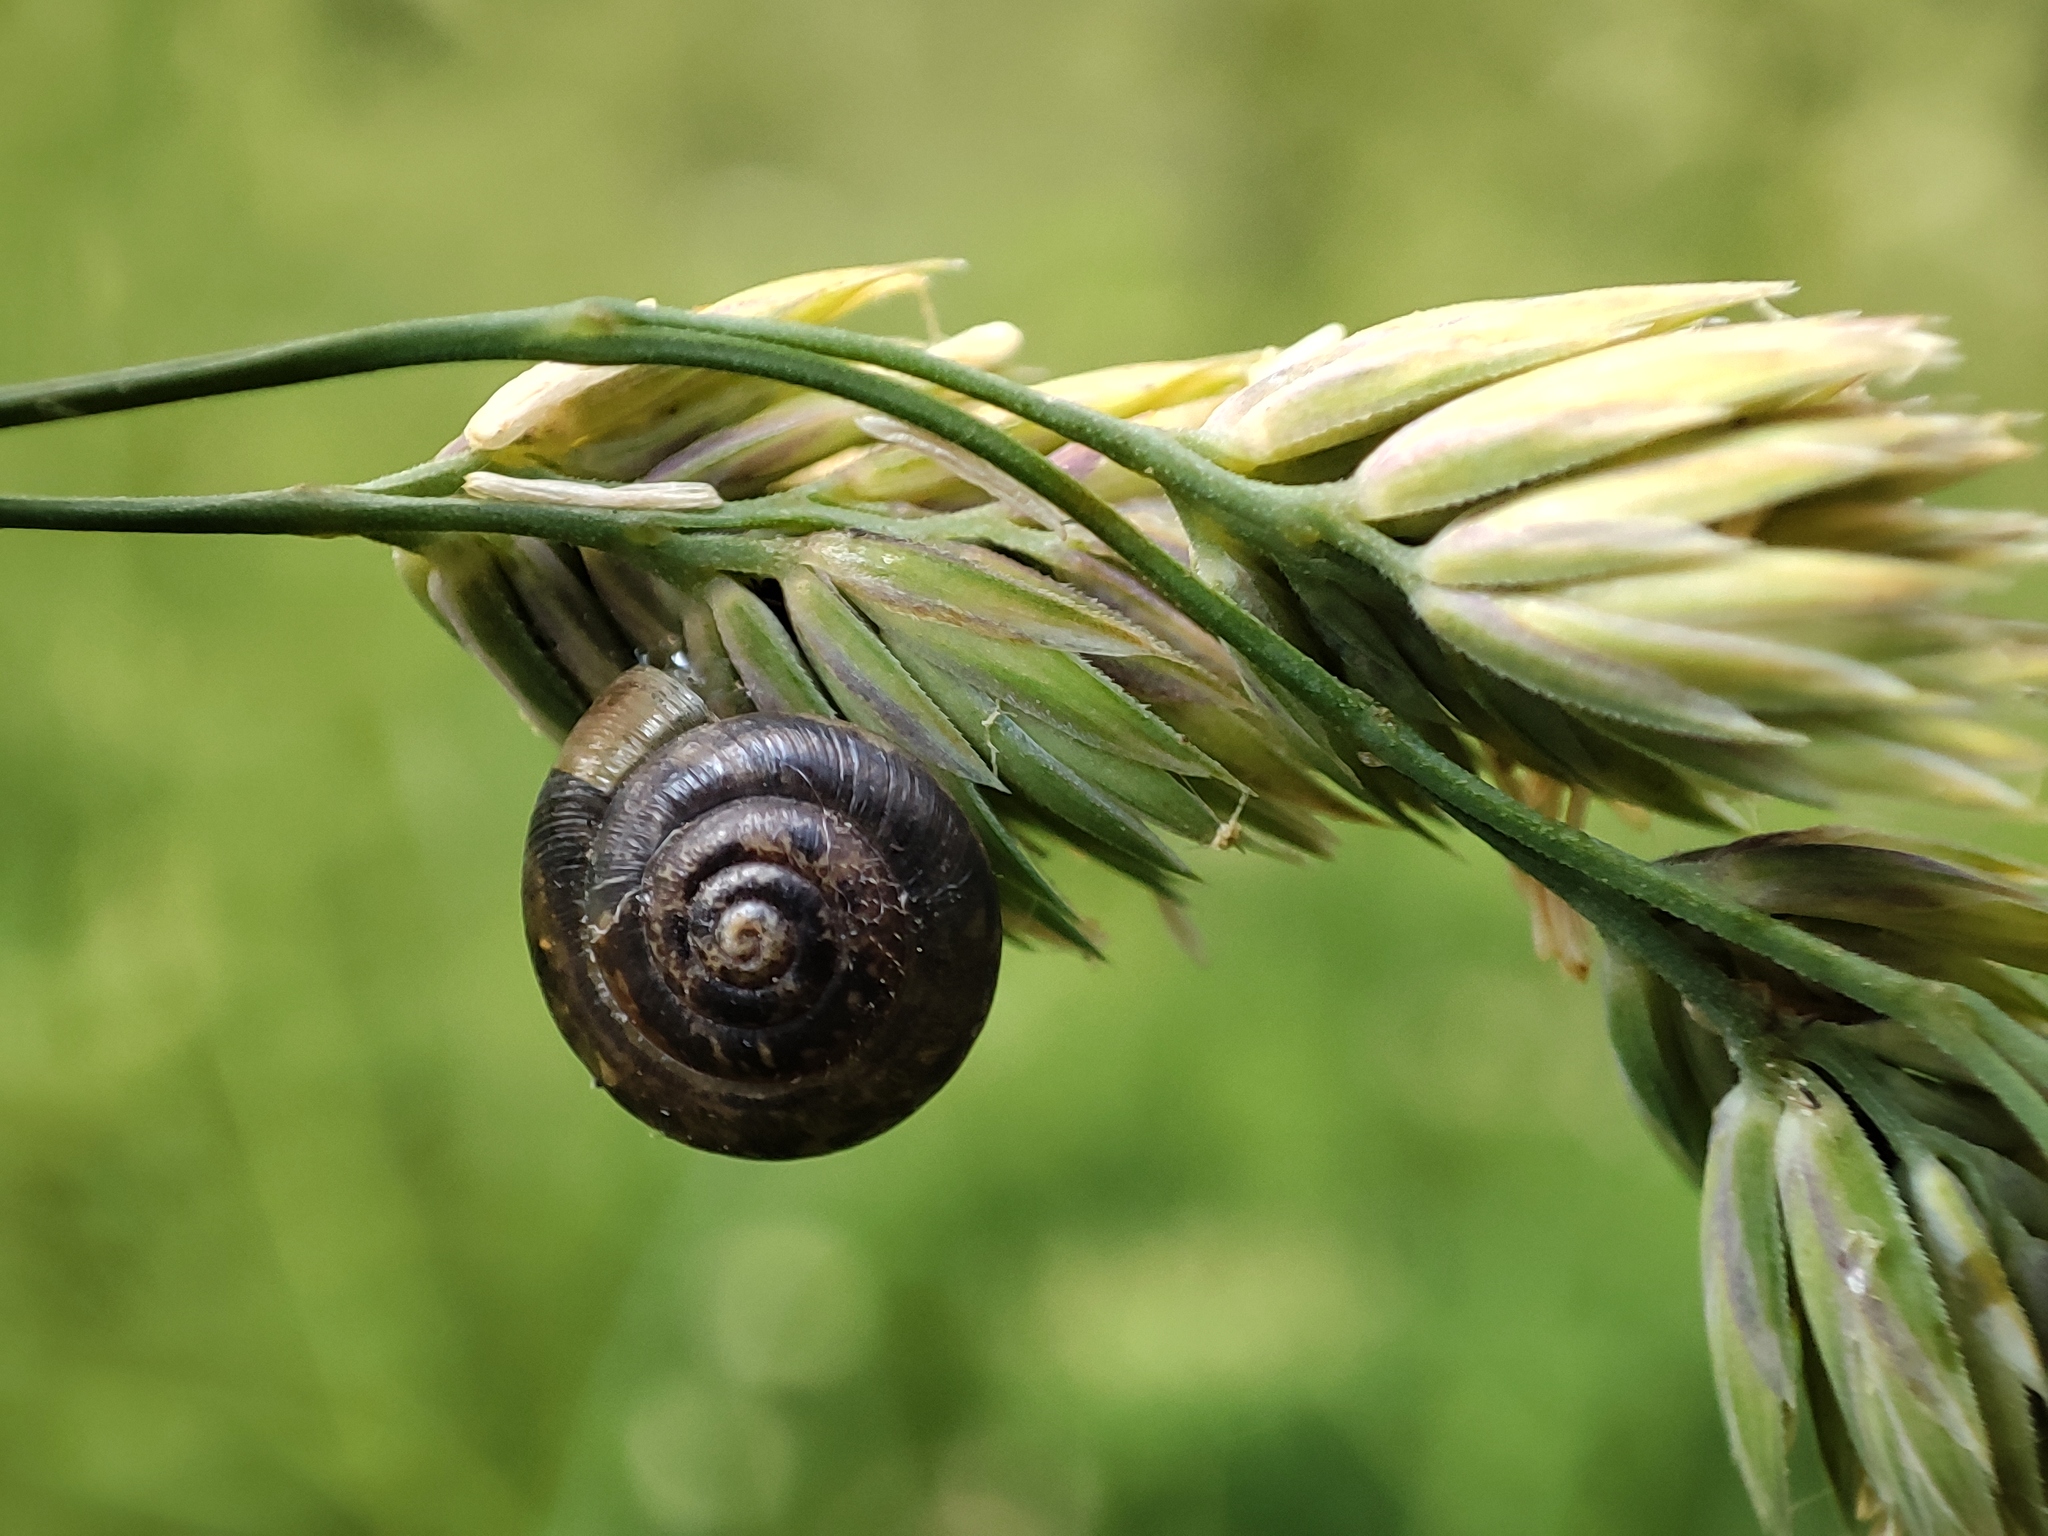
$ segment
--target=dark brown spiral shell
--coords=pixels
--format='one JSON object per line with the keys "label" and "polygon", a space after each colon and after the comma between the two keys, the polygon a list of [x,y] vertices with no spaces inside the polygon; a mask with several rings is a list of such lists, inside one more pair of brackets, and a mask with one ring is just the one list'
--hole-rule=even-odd
{"label": "dark brown spiral shell", "polygon": [[978,1033],[993,998],[1002,946],[998,897],[986,857],[960,809],[924,769],[855,727],[812,717],[745,715],[708,722],[694,694],[668,674],[642,666],[627,673],[590,706],[541,790],[529,832],[524,874],[524,913],[537,972],[559,1027],[600,1084],[644,1122],[687,1144],[750,1158],[793,1158],[849,1147],[901,1121],[951,1078]]}

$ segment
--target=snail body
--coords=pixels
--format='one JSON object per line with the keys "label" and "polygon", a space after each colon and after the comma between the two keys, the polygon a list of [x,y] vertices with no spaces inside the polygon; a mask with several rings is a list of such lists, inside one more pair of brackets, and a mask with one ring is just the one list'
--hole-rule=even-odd
{"label": "snail body", "polygon": [[846,723],[804,716],[742,715],[710,721],[695,694],[668,673],[637,666],[601,694],[570,735],[538,798],[528,837],[523,886],[526,925],[537,973],[559,1028],[602,1087],[642,1121],[687,1144],[749,1158],[796,1158],[854,1145],[899,1122],[945,1084],[965,1057],[993,1001],[1002,929],[994,878],[966,817],[931,776],[904,756]]}

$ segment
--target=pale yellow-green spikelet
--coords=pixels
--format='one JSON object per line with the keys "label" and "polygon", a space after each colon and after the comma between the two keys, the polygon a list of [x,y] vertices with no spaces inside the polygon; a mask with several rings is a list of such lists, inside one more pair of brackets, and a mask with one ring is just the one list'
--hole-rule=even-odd
{"label": "pale yellow-green spikelet", "polygon": [[2048,557],[2048,533],[2039,514],[2027,511],[1963,509],[1931,506],[1919,501],[1830,501],[1778,511],[1756,533],[1760,541],[1783,545],[1816,545],[1984,567],[2041,562]]}
{"label": "pale yellow-green spikelet", "polygon": [[1840,789],[1872,794],[1927,800],[1968,809],[2021,813],[2032,805],[2027,795],[1992,774],[1949,754],[1871,734],[1848,731],[1817,732],[1813,740],[1796,751],[1798,762]]}
{"label": "pale yellow-green spikelet", "polygon": [[829,269],[793,275],[756,285],[703,306],[704,313],[751,318],[774,318],[823,325],[861,306],[892,296],[922,292],[933,275],[964,270],[966,262],[949,258],[927,258],[907,262]]}
{"label": "pale yellow-green spikelet", "polygon": [[[1774,1095],[1743,1083],[1728,1093],[1714,1111],[1701,1200],[1702,1271],[1708,1341],[1730,1446],[1759,1517],[1771,1536],[1791,1536],[1793,1511],[1789,1458],[1799,1415],[1801,1347],[1789,1296],[1788,1270],[1775,1176],[1774,1142],[1783,1110]],[[1682,1057],[1665,1068],[1690,1075]]]}
{"label": "pale yellow-green spikelet", "polygon": [[1206,448],[1224,460],[1260,466],[1381,432],[1467,390],[1538,366],[1687,323],[1735,306],[1787,295],[1794,285],[1782,282],[1655,285],[1613,288],[1529,298],[1464,303],[1403,316],[1341,339],[1326,328],[1299,342],[1215,414],[1199,437]]}
{"label": "pale yellow-green spikelet", "polygon": [[1552,641],[1657,669],[1677,680],[1749,709],[1770,711],[1857,710],[1913,704],[1921,695],[1909,683],[1880,667],[1818,649],[1764,638],[1610,613],[1565,599],[1536,596],[1504,596],[1498,600],[1504,613]]}
{"label": "pale yellow-green spikelet", "polygon": [[[1246,352],[1196,359],[1117,365],[1034,385],[1039,393],[1116,417],[1129,418],[1212,396],[1240,385],[1264,353]],[[891,445],[855,451],[839,459],[825,461],[787,480],[789,486],[815,486],[861,500],[946,505],[980,498],[952,469],[913,449]],[[1034,450],[1048,451],[1063,441],[1055,432],[985,405],[974,413]]]}
{"label": "pale yellow-green spikelet", "polygon": [[[862,446],[868,438],[857,423],[866,408],[836,396],[806,391],[770,406],[738,422],[698,437],[646,472],[649,479],[708,481],[729,494],[753,494],[834,454]],[[1022,331],[1007,322],[988,322],[931,343],[928,355],[982,369],[996,369],[1011,362],[1024,345]],[[921,391],[931,386],[910,380]]]}
{"label": "pale yellow-green spikelet", "polygon": [[1905,1188],[1924,1241],[1949,1294],[1954,1323],[1966,1342],[1974,1339],[2031,1390],[2048,1401],[2048,1379],[2035,1338],[2005,1276],[1980,1216],[1959,1179],[1937,1159],[1920,1154],[1908,1162]]}
{"label": "pale yellow-green spikelet", "polygon": [[1860,380],[1905,375],[1950,357],[1951,344],[1910,318],[1819,317],[1699,327],[1622,343],[1472,390],[1397,430],[1368,456],[1352,478],[1360,514],[1371,521],[1393,521],[1455,508],[1669,438],[1723,425],[1745,415],[1819,405]]}
{"label": "pale yellow-green spikelet", "polygon": [[[591,479],[630,479],[645,471],[705,420],[736,419],[789,392],[787,388],[700,369],[637,364],[592,366],[548,362],[535,365],[500,388],[474,415],[463,434],[468,445],[508,467],[537,466]],[[924,288],[932,274],[959,265],[946,260],[827,270],[776,280],[704,306],[708,314],[826,323],[879,299]]]}
{"label": "pale yellow-green spikelet", "polygon": [[1654,667],[1557,638],[1528,620],[1543,614],[1485,594],[1430,587],[1415,595],[1415,610],[1425,624],[1459,650],[1542,695],[1628,725],[1685,738],[1750,745],[1798,745],[1803,736],[1769,726],[1735,703],[1681,682]]}
{"label": "pale yellow-green spikelet", "polygon": [[2035,1401],[2048,1400],[2048,1384],[2032,1329],[2004,1271],[1982,1217],[1960,1179],[1936,1158],[1918,1150],[1904,1161],[1904,1191],[1931,1258],[1973,1381],[1989,1438],[1998,1481],[2001,1508],[2012,1529],[2035,1536],[2048,1526],[2048,1506],[2044,1504],[2039,1444],[2035,1432]]}
{"label": "pale yellow-green spikelet", "polygon": [[1932,1272],[1898,1192],[1849,1109],[1836,1092],[1816,1075],[1801,1072],[1778,1126],[1775,1151],[1787,1245],[1811,1335],[1880,1507],[1914,1534],[1998,1532],[1993,1454],[1975,1390]]}
{"label": "pale yellow-green spikelet", "polygon": [[2048,644],[2032,643],[2016,639],[1994,639],[1988,642],[1896,661],[1890,669],[1922,687],[1968,694],[1992,693],[2048,687]]}
{"label": "pale yellow-green spikelet", "polygon": [[[1466,586],[1537,586],[1691,562],[1735,550],[1737,544],[1700,531],[1710,525],[1854,486],[1941,483],[2032,452],[2010,434],[2010,417],[1887,413],[1803,418],[1728,432],[1697,448],[1574,477],[1511,498],[1452,525],[1427,545],[1419,568],[1430,581]],[[1839,544],[1821,506],[1809,513],[1807,536],[1772,541]],[[2018,514],[2026,523],[2005,525],[2010,535],[2039,531],[2031,514]]]}
{"label": "pale yellow-green spikelet", "polygon": [[547,477],[513,476],[477,470],[464,476],[463,493],[473,499],[536,505],[571,506],[627,511],[702,511],[717,508],[723,501],[716,489],[705,483],[684,481],[623,485]]}
{"label": "pale yellow-green spikelet", "polygon": [[1696,569],[1642,573],[1564,585],[1554,590],[1570,600],[1617,614],[1722,627],[1771,624],[1827,615],[1899,609],[1984,589],[1985,583],[1972,572],[1954,567],[1830,550],[1747,548]]}

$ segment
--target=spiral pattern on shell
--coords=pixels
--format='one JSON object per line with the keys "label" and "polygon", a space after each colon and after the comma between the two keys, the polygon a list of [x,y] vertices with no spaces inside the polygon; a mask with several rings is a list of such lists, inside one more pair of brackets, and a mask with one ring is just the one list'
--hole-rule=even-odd
{"label": "spiral pattern on shell", "polygon": [[999,903],[987,860],[964,815],[931,776],[904,756],[843,721],[750,714],[709,722],[697,697],[670,675],[644,666],[630,671],[596,700],[568,739],[539,796],[527,841],[523,905],[536,969],[559,1027],[598,1081],[631,1113],[675,1140],[739,1156],[786,1159],[849,1147],[901,1121],[951,1078],[978,1033],[993,998],[1002,945]]}

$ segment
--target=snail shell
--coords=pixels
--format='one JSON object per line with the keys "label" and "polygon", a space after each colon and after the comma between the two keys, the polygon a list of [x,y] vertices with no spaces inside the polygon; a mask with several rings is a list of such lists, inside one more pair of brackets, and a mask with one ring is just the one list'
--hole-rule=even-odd
{"label": "snail shell", "polygon": [[528,837],[523,881],[526,924],[537,972],[558,1026],[599,1083],[635,1116],[671,1137],[699,1147],[751,1158],[793,1158],[849,1147],[901,1121],[949,1080],[978,1033],[993,998],[1002,946],[998,896],[986,858],[962,812],[925,770],[842,721],[748,714],[711,722],[696,695],[669,674],[638,666],[603,692],[571,733],[538,798]]}

